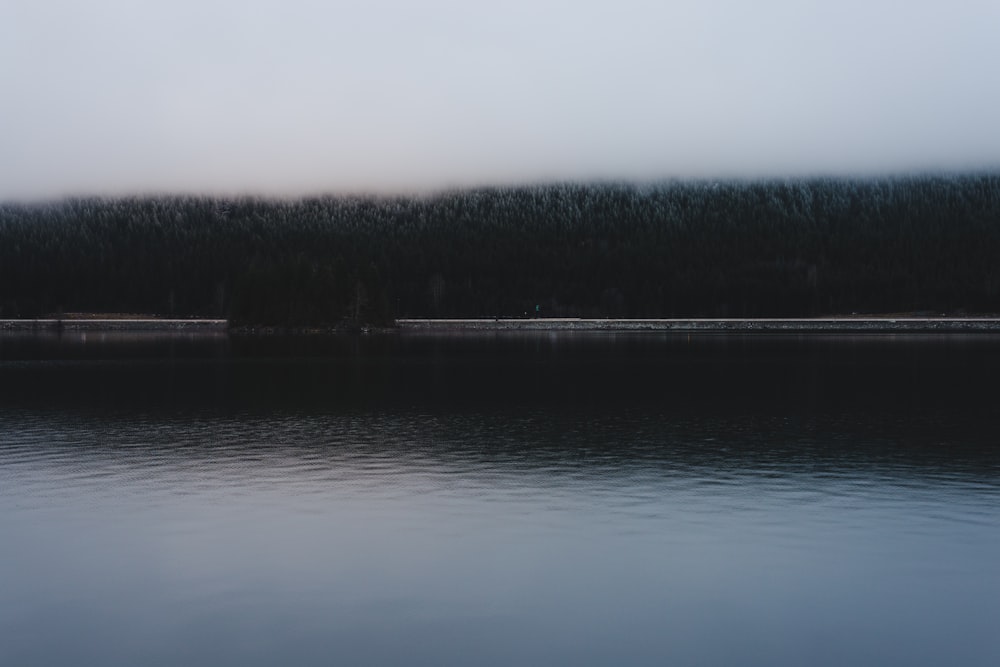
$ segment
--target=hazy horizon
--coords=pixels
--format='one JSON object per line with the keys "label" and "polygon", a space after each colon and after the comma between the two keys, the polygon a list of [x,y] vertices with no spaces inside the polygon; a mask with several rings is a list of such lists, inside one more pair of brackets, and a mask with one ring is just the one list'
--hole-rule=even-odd
{"label": "hazy horizon", "polygon": [[752,5],[736,2],[515,2],[499,8],[439,0],[424,3],[221,1],[145,6],[123,0],[98,0],[84,4],[58,0],[42,5],[14,1],[0,7],[0,80],[6,101],[0,108],[0,200],[88,195],[197,194],[293,196],[327,193],[413,193],[479,186],[561,182],[852,176],[1000,169],[1000,132],[996,131],[995,110],[1000,107],[1000,5],[984,1],[894,3],[883,0],[829,4],[770,0]]}

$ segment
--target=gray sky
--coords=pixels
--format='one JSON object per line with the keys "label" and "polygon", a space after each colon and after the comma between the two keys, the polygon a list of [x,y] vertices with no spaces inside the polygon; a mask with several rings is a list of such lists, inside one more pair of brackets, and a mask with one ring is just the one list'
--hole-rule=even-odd
{"label": "gray sky", "polygon": [[198,192],[285,194],[355,191],[403,191],[483,184],[562,180],[846,174],[1000,167],[1000,3],[995,0],[678,0],[510,0],[488,3],[471,0],[159,0],[0,0],[0,199],[99,193]]}

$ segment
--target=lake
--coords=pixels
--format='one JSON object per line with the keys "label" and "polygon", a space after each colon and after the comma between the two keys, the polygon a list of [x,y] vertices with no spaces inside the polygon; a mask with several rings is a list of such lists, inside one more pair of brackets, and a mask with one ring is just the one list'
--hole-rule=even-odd
{"label": "lake", "polygon": [[269,337],[90,333],[0,335],[0,661],[4,665],[666,665],[1000,665],[1000,439],[997,435],[1000,335],[784,335],[545,333]]}

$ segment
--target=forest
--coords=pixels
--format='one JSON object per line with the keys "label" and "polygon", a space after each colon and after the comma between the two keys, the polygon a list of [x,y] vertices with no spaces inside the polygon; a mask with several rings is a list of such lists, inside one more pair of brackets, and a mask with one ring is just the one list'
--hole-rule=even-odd
{"label": "forest", "polygon": [[0,318],[30,318],[72,312],[148,313],[163,316],[223,316],[236,325],[313,326],[387,325],[396,317],[511,317],[540,316],[621,317],[693,317],[810,316],[854,313],[996,313],[1000,306],[1000,175],[990,173],[869,179],[569,184],[484,188],[410,196],[331,196],[296,199],[234,198],[179,196],[69,199],[45,202],[0,204]]}

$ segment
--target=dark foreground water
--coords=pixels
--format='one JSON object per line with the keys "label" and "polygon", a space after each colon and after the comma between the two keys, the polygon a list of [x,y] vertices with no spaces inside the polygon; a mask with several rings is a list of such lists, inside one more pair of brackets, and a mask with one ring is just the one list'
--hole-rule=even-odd
{"label": "dark foreground water", "polygon": [[1000,664],[1000,446],[997,434],[1000,337],[796,337],[539,334],[286,339],[68,334],[62,337],[0,336],[0,664],[9,665],[991,665]]}

